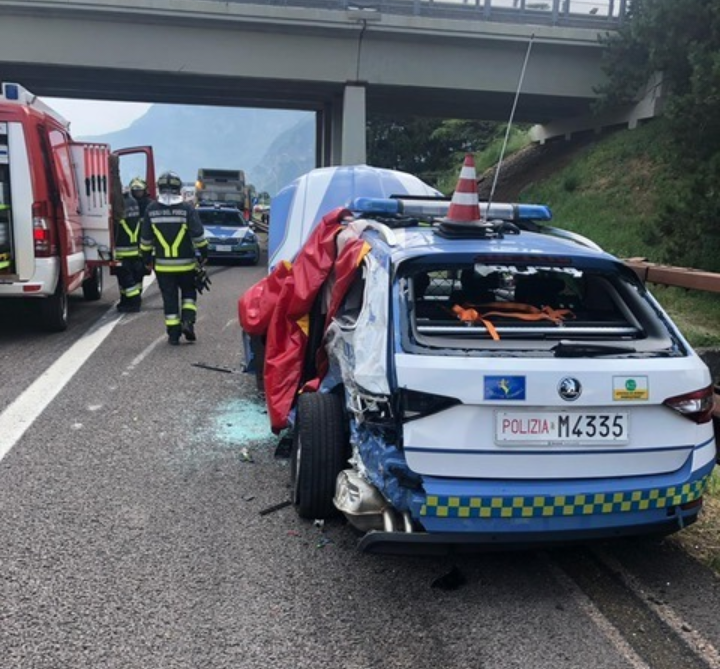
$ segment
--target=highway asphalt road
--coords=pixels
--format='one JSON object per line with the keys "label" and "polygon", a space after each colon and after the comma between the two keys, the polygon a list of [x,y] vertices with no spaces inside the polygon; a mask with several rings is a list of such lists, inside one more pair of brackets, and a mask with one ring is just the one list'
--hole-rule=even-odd
{"label": "highway asphalt road", "polygon": [[[69,331],[47,335],[20,309],[3,312],[0,321],[0,509],[0,666],[4,669],[145,669],[448,668],[599,669],[720,667],[720,580],[669,541],[637,540],[591,547],[426,558],[363,555],[356,551],[357,535],[339,519],[321,526],[299,519],[290,505],[264,515],[260,513],[289,499],[288,462],[274,457],[275,443],[253,377],[239,372],[243,363],[235,304],[240,293],[264,274],[264,267],[212,266],[212,289],[199,300],[198,343],[167,346],[157,285],[146,288],[142,313],[119,316],[112,307],[117,290],[108,280],[104,299],[93,304],[73,299]],[[38,413],[32,424],[18,426],[18,413]],[[38,400],[46,381],[56,394]],[[95,333],[95,348],[89,355],[88,332]]]}

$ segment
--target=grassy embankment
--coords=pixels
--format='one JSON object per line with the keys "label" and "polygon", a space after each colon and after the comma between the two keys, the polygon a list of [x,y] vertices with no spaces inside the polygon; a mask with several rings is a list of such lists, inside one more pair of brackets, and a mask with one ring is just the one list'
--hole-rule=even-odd
{"label": "grassy embankment", "polygon": [[[631,131],[623,130],[608,135],[582,149],[567,167],[552,174],[542,174],[520,193],[519,201],[547,203],[553,211],[554,225],[585,235],[616,256],[624,258],[643,257],[652,262],[672,263],[672,242],[658,231],[658,220],[672,198],[679,181],[661,122],[654,122]],[[678,325],[691,344],[696,347],[720,348],[720,294],[652,285],[652,292]],[[674,538],[699,559],[720,572],[720,468],[716,468],[706,498],[706,505],[700,521]],[[479,172],[495,163],[499,155],[501,142],[499,141],[485,152],[476,156],[476,164]],[[529,142],[514,133],[506,156]],[[674,235],[689,234],[679,219]],[[714,267],[698,267],[710,270]]]}

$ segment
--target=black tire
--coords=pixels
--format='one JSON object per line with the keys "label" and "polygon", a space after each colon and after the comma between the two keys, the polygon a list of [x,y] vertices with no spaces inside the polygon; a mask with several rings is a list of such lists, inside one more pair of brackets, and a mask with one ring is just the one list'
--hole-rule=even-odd
{"label": "black tire", "polygon": [[68,296],[60,279],[53,295],[43,299],[40,302],[40,317],[43,328],[49,331],[56,332],[60,332],[66,330],[68,326]]}
{"label": "black tire", "polygon": [[319,393],[300,394],[297,405],[296,422],[291,458],[291,481],[292,499],[301,518],[310,519],[326,519],[338,514],[333,502],[337,476],[347,465],[349,451],[344,424],[344,413],[342,401],[338,395]]}
{"label": "black tire", "polygon": [[96,301],[101,299],[103,287],[103,276],[102,267],[98,266],[92,270],[91,274],[82,284],[82,288],[83,296],[86,301]]}

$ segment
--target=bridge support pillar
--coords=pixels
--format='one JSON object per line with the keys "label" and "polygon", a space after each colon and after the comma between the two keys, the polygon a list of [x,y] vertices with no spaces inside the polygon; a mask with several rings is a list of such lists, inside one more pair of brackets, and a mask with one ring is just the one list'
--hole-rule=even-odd
{"label": "bridge support pillar", "polygon": [[346,165],[363,164],[367,163],[366,142],[366,91],[364,85],[346,84],[344,92],[342,119],[342,137],[341,164]]}

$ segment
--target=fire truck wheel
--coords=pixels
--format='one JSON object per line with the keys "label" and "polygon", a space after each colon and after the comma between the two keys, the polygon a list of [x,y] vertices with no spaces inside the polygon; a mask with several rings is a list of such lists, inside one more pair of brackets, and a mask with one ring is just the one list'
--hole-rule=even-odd
{"label": "fire truck wheel", "polygon": [[68,296],[61,281],[58,281],[57,287],[53,295],[46,298],[40,301],[40,314],[43,327],[49,331],[58,332],[66,330],[68,326]]}
{"label": "fire truck wheel", "polygon": [[95,301],[101,299],[103,287],[103,278],[102,267],[98,266],[93,269],[90,275],[82,284],[83,297],[87,301]]}

